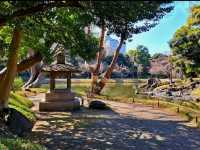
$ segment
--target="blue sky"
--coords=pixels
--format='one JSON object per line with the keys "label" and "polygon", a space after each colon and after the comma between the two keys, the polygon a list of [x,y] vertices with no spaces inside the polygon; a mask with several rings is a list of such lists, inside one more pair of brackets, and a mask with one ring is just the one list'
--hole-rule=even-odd
{"label": "blue sky", "polygon": [[179,28],[186,22],[187,18],[189,15],[190,6],[196,2],[182,1],[177,1],[173,3],[175,4],[175,6],[174,10],[162,18],[157,26],[151,29],[149,30],[151,31],[146,32],[136,35],[134,35],[133,40],[132,42],[127,42],[127,50],[132,49],[133,49],[139,45],[143,45],[147,47],[148,47],[150,54],[158,53],[169,53],[170,51],[170,49],[168,45],[168,41],[170,40],[177,29]]}

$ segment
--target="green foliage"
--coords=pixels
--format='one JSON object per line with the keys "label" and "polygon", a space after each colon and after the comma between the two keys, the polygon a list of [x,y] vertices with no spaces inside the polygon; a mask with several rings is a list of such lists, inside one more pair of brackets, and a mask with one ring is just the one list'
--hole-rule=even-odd
{"label": "green foliage", "polygon": [[131,38],[133,34],[136,34],[147,31],[151,28],[155,26],[162,17],[173,9],[172,5],[166,5],[172,2],[146,1],[92,1],[90,7],[89,12],[98,19],[96,19],[94,24],[96,24],[100,26],[103,24],[108,28],[108,34],[109,34],[113,33],[119,37],[121,37],[126,40]]}
{"label": "green foliage", "polygon": [[5,65],[7,60],[8,55],[8,51],[9,45],[11,41],[12,32],[12,28],[9,27],[9,26],[5,26],[1,28],[0,33],[0,64],[1,64]]}
{"label": "green foliage", "polygon": [[[23,34],[23,38],[21,43],[20,54],[20,59],[24,59],[26,57],[28,49],[31,48],[36,52],[40,52],[43,56],[45,61],[48,62],[52,61],[52,55],[50,55],[50,49],[51,45],[55,42],[64,45],[65,48],[70,50],[72,56],[77,55],[87,60],[88,60],[94,57],[98,48],[98,40],[94,37],[91,36],[87,38],[84,32],[84,27],[88,25],[88,21],[90,21],[91,17],[82,14],[78,11],[73,9],[55,8],[46,11],[38,13],[36,16],[34,15],[23,17],[23,19],[20,19],[20,26],[22,30]],[[13,27],[17,23],[13,22],[12,24],[8,24],[2,28],[1,27],[0,34],[0,51],[2,51],[0,58],[6,56],[8,52],[8,48],[11,40]],[[8,3],[11,5],[13,4]]]}
{"label": "green foliage", "polygon": [[16,77],[13,84],[13,87],[12,87],[14,91],[18,90],[22,90],[21,89],[24,84],[24,82],[21,77]]}
{"label": "green foliage", "polygon": [[170,42],[170,47],[172,50],[174,55],[180,54],[181,55],[187,59],[193,61],[197,64],[200,63],[199,56],[200,58],[200,48],[199,44],[200,30],[199,28],[195,28],[187,26],[184,26],[177,30],[172,39]]}
{"label": "green foliage", "polygon": [[91,19],[85,17],[85,21],[83,18],[81,13],[72,9],[55,8],[45,12],[45,13],[36,17],[34,16],[26,17],[26,19],[22,22],[24,34],[24,38],[22,42],[22,48],[25,55],[27,49],[31,47],[33,50],[38,51],[42,54],[47,61],[51,61],[50,49],[51,45],[55,42],[62,44],[65,48],[70,50],[71,55],[78,55],[86,60],[90,59],[95,56],[97,50],[98,40],[93,37],[86,37],[84,32],[84,28],[88,23],[88,19]]}
{"label": "green foliage", "polygon": [[0,138],[0,150],[43,150],[47,149],[42,146],[38,144],[34,144],[30,142],[32,141],[22,139],[20,138],[13,139],[9,138]]}
{"label": "green foliage", "polygon": [[[120,53],[117,60],[117,64],[120,65],[126,66],[130,68],[132,64],[132,61],[131,63],[130,59],[128,55],[124,55]],[[113,56],[108,56],[104,58],[103,61],[105,63],[108,65],[111,63],[112,59]]]}
{"label": "green foliage", "polygon": [[129,50],[128,53],[129,57],[133,59],[134,63],[134,64],[137,68],[138,72],[141,73],[142,76],[146,76],[148,74],[148,70],[150,66],[150,55],[147,47],[143,46],[144,45],[140,45],[134,50]]}
{"label": "green foliage", "polygon": [[174,59],[174,63],[178,68],[182,68],[183,71],[186,76],[194,76],[194,74],[198,74],[200,71],[200,44],[199,40],[200,36],[200,30],[199,26],[200,18],[199,20],[200,10],[200,6],[197,5],[192,8],[191,11],[190,15],[186,24],[176,31],[173,37],[169,43],[169,44],[174,56],[178,58],[179,59]]}
{"label": "green foliage", "polygon": [[[0,2],[0,15],[1,13],[0,21],[4,21],[7,23],[5,27],[10,29],[11,31],[16,24],[20,26],[24,34],[22,39],[20,57],[21,59],[25,57],[27,53],[27,49],[31,48],[36,51],[38,51],[44,56],[46,61],[51,61],[51,57],[49,49],[53,42],[57,42],[63,45],[70,50],[72,55],[78,55],[86,59],[90,59],[94,57],[98,49],[97,46],[98,40],[93,37],[86,37],[84,31],[84,27],[92,23],[101,26],[103,21],[108,29],[108,34],[113,33],[119,36],[123,36],[124,39],[130,38],[132,34],[135,34],[147,31],[158,23],[158,20],[162,18],[165,14],[171,11],[173,7],[165,4],[169,2],[155,2],[147,1],[149,2],[117,1],[112,1],[104,2],[100,1],[82,2],[71,2],[67,1],[63,2],[59,1],[45,1],[27,2],[17,1],[11,2],[5,1],[7,2]],[[71,7],[79,5],[86,9],[69,8],[69,2]],[[44,6],[42,10],[40,7],[36,11],[32,11],[31,7]],[[10,35],[3,31],[6,38],[11,39]],[[25,14],[19,15],[22,8]],[[1,36],[0,37],[6,42],[5,37]],[[1,44],[3,48],[5,50],[5,45]],[[68,7],[68,8],[63,8],[59,6]],[[56,6],[54,8],[50,9],[52,6]],[[12,18],[16,15],[15,19]]]}

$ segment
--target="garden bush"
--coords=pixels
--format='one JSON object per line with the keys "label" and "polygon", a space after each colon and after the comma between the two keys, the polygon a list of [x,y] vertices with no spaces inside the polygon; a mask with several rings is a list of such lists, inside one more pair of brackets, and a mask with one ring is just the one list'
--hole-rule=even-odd
{"label": "garden bush", "polygon": [[13,91],[20,90],[21,90],[21,89],[24,84],[24,82],[21,77],[16,77],[18,78],[15,78],[13,85]]}

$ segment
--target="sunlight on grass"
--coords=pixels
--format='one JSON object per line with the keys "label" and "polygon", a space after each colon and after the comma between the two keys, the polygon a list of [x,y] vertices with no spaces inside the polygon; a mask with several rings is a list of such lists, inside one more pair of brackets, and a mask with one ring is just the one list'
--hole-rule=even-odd
{"label": "sunlight on grass", "polygon": [[200,97],[200,88],[197,88],[193,90],[191,94],[194,96]]}
{"label": "sunlight on grass", "polygon": [[33,102],[28,99],[25,97],[18,95],[14,93],[11,93],[11,95],[9,99],[9,107],[15,109],[21,113],[28,118],[31,122],[35,122],[36,121],[36,117],[34,112],[30,109],[33,105]]}
{"label": "sunlight on grass", "polygon": [[27,140],[25,140],[18,138],[14,139],[4,138],[0,138],[0,150],[45,150],[47,149],[42,146],[38,144],[34,144]]}

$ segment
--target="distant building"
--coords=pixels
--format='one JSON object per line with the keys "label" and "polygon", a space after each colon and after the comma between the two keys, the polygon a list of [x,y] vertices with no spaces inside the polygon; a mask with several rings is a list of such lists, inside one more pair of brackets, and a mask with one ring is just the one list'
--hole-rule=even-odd
{"label": "distant building", "polygon": [[[106,56],[110,56],[113,55],[115,51],[119,44],[119,41],[116,39],[112,38],[109,36],[107,36],[105,42],[105,46]],[[123,44],[120,50],[120,53],[125,54],[126,50],[126,44]]]}
{"label": "distant building", "polygon": [[[110,36],[106,36],[104,43],[106,54],[106,56],[110,56],[114,54],[115,51],[119,44],[119,40],[113,38],[109,35]],[[100,37],[100,35],[101,29],[99,27],[92,25],[88,28],[89,27],[85,27],[85,32],[87,33],[89,29],[92,34],[94,36],[98,38]],[[126,50],[126,44],[123,44],[120,50],[120,53],[125,54]]]}

